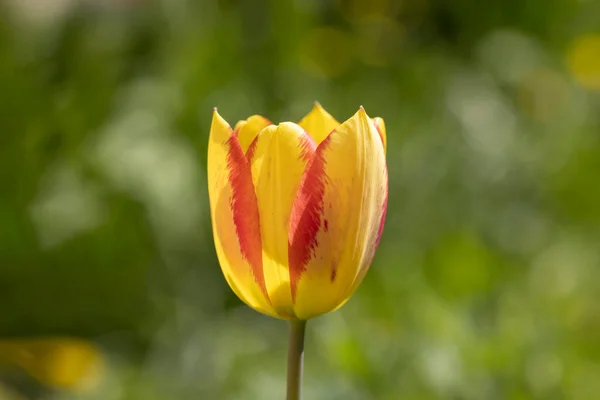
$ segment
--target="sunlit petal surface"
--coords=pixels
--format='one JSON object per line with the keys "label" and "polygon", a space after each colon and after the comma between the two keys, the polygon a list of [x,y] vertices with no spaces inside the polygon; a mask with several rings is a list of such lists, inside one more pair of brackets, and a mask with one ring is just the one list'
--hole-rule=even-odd
{"label": "sunlit petal surface", "polygon": [[343,304],[361,282],[373,258],[382,231],[387,201],[387,174],[384,150],[377,129],[362,107],[355,115],[332,132],[318,147],[304,175],[299,192],[292,210],[289,238],[289,262],[294,310],[299,318],[310,318],[332,310]]}
{"label": "sunlit petal surface", "polygon": [[293,315],[288,264],[288,236],[290,215],[299,184],[307,164],[314,152],[316,146],[311,138],[298,125],[288,122],[275,126],[270,126],[261,131],[248,152],[252,168],[252,174],[257,196],[263,252],[263,267],[267,289],[274,307],[281,316],[292,317]]}
{"label": "sunlit petal surface", "polygon": [[247,160],[237,138],[228,124],[215,110],[210,135],[208,150],[208,180],[212,225],[216,251],[225,277],[232,288],[240,298],[253,308],[267,314],[273,314],[266,288],[262,265],[262,251],[258,207],[251,175],[250,165]]}

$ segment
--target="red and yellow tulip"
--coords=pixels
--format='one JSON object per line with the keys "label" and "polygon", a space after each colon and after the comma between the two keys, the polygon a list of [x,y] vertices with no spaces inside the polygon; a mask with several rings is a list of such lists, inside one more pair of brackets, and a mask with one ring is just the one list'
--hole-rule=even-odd
{"label": "red and yellow tulip", "polygon": [[297,124],[289,122],[274,125],[264,117],[254,116],[239,122],[234,129],[214,110],[208,149],[208,181],[212,224],[216,250],[226,280],[240,299],[256,310],[278,318],[306,320],[336,309],[345,303],[361,283],[373,259],[383,228],[387,205],[388,179],[385,155],[386,138],[384,121],[379,118],[370,119],[362,107],[350,119],[340,124],[317,103],[312,111]]}

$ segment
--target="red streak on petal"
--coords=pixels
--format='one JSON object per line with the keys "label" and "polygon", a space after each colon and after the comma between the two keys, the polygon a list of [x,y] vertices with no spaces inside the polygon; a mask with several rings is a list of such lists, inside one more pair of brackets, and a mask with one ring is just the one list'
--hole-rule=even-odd
{"label": "red streak on petal", "polygon": [[233,215],[233,219],[242,257],[248,261],[252,269],[252,274],[268,301],[269,299],[265,282],[262,261],[262,244],[260,230],[260,222],[256,194],[253,186],[250,166],[236,137],[232,135],[227,142],[229,149],[227,156],[227,168],[229,172],[229,180],[232,190],[230,205]]}
{"label": "red streak on petal", "polygon": [[316,144],[311,136],[305,131],[304,132],[303,136],[300,137],[301,156],[302,159],[308,162],[312,157],[314,153],[316,148]]}
{"label": "red streak on petal", "polygon": [[253,158],[257,147],[258,139],[259,136],[257,135],[253,140],[248,148],[246,152],[246,160],[247,158],[249,164],[251,164]]}
{"label": "red streak on petal", "polygon": [[318,246],[317,235],[320,230],[324,204],[323,200],[327,178],[325,174],[325,162],[324,154],[329,145],[330,137],[329,135],[317,148],[304,173],[290,216],[290,227],[288,241],[288,258],[292,301],[295,301],[297,286],[299,281],[315,251]]}

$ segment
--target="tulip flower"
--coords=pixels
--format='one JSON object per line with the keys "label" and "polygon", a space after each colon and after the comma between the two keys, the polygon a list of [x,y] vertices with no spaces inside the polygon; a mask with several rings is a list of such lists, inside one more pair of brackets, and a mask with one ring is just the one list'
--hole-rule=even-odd
{"label": "tulip flower", "polygon": [[305,321],[341,307],[357,289],[369,269],[382,233],[387,206],[388,180],[385,156],[386,136],[382,118],[369,118],[362,106],[350,119],[340,124],[317,103],[311,112],[298,123],[284,122],[276,126],[265,118],[256,115],[238,123],[234,129],[214,110],[208,149],[208,182],[213,233],[217,255],[225,278],[238,297],[253,309],[271,316],[291,321],[290,358],[288,369],[288,399],[298,398],[298,394],[290,394],[289,374],[299,374]]}

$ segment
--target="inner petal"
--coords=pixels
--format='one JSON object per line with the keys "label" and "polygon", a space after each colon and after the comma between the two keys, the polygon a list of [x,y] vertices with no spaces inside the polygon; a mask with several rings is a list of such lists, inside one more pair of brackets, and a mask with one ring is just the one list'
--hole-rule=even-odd
{"label": "inner petal", "polygon": [[309,133],[317,145],[323,141],[335,128],[339,126],[339,122],[332,116],[317,102],[312,109],[299,123],[300,126]]}
{"label": "inner petal", "polygon": [[269,126],[262,130],[251,145],[251,150],[247,155],[251,164],[253,182],[256,192],[259,212],[263,253],[263,267],[266,286],[274,308],[282,317],[293,317],[288,260],[288,239],[289,223],[292,206],[297,193],[299,184],[307,164],[315,150],[316,144],[301,127],[295,124],[286,122],[276,126]]}
{"label": "inner petal", "polygon": [[246,152],[248,148],[253,141],[261,130],[266,127],[273,124],[268,119],[262,116],[258,115],[252,115],[246,120],[239,121],[234,128],[234,132],[238,139],[243,151]]}

